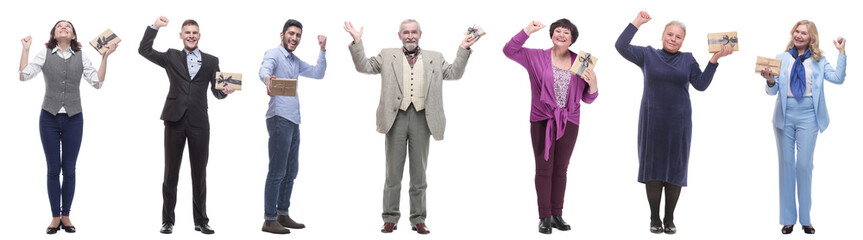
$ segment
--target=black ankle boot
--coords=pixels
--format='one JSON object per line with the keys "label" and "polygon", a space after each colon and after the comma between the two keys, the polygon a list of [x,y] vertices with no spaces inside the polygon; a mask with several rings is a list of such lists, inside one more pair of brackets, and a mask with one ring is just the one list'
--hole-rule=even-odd
{"label": "black ankle boot", "polygon": [[558,230],[565,231],[571,230],[571,226],[565,222],[562,218],[562,216],[552,216],[552,219],[551,226],[558,229]]}
{"label": "black ankle boot", "polygon": [[545,234],[551,234],[552,232],[552,221],[553,221],[551,217],[541,218],[538,228],[539,232]]}

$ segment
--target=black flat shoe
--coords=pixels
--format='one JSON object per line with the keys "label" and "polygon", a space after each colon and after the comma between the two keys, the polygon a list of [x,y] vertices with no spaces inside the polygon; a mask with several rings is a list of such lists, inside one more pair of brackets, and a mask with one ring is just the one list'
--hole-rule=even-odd
{"label": "black flat shoe", "polygon": [[165,224],[164,222],[160,230],[160,233],[165,234],[171,234],[173,230],[173,223],[166,222]]}
{"label": "black flat shoe", "polygon": [[540,233],[547,234],[551,234],[552,232],[552,218],[550,217],[545,217],[547,218],[542,218],[539,224],[538,229]]}
{"label": "black flat shoe", "polygon": [[551,227],[556,228],[559,230],[564,231],[566,231],[571,230],[571,226],[564,221],[561,216],[552,216],[552,218]]}
{"label": "black flat shoe", "polygon": [[804,233],[809,234],[813,234],[815,233],[815,229],[811,225],[809,226],[802,226],[802,228],[804,232]]}
{"label": "black flat shoe", "polygon": [[58,227],[49,227],[46,229],[46,233],[50,235],[51,234],[56,234],[60,229],[60,225],[56,226]]}
{"label": "black flat shoe", "polygon": [[75,226],[65,226],[61,221],[58,227],[65,230],[65,232],[70,233],[75,233],[76,231],[76,230]]}
{"label": "black flat shoe", "polygon": [[659,220],[651,220],[650,227],[650,232],[656,234],[663,233],[664,230],[662,226],[662,222]]}
{"label": "black flat shoe", "polygon": [[195,226],[195,231],[199,231],[204,234],[213,234],[215,233],[213,229],[207,224],[201,224]]}
{"label": "black flat shoe", "polygon": [[675,234],[676,232],[676,227],[673,222],[674,221],[666,221],[664,224],[664,230],[663,228],[664,233],[669,234]]}
{"label": "black flat shoe", "polygon": [[781,232],[783,234],[790,234],[793,230],[793,226],[795,225],[786,225],[782,227]]}

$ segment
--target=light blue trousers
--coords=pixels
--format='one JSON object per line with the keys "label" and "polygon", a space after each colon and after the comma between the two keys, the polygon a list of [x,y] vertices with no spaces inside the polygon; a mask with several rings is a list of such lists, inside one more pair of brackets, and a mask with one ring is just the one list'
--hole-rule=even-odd
{"label": "light blue trousers", "polygon": [[[814,148],[819,129],[816,123],[814,105],[811,97],[804,97],[799,100],[792,98],[787,99],[785,119],[785,124],[783,128],[774,128],[778,149],[779,167],[780,225],[793,225],[797,222],[799,209],[799,221],[801,225],[810,226],[811,192]],[[799,199],[799,207],[794,201]]]}

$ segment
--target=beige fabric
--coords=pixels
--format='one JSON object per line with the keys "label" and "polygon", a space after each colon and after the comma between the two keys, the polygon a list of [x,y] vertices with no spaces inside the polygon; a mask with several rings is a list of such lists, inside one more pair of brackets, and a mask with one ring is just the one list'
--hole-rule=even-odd
{"label": "beige fabric", "polygon": [[407,86],[402,89],[403,95],[400,110],[406,111],[412,102],[417,112],[425,109],[425,96],[426,94],[424,90],[425,83],[423,75],[423,70],[422,55],[421,53],[417,55],[417,60],[412,69],[406,58],[403,58],[403,65],[404,73],[402,86]]}

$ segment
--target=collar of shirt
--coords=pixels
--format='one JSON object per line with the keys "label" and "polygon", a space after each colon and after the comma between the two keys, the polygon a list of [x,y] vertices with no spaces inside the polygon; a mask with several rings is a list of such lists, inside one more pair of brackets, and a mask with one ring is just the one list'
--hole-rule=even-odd
{"label": "collar of shirt", "polygon": [[186,56],[190,55],[193,55],[197,57],[200,57],[200,52],[199,48],[197,48],[195,49],[191,51],[190,51],[186,49],[184,49],[184,52],[188,55]]}
{"label": "collar of shirt", "polygon": [[[70,46],[69,48],[68,48],[64,51],[60,53],[63,56],[70,56],[75,54],[74,50],[73,52]],[[60,49],[58,46],[52,49],[52,54],[56,53],[60,51]]]}
{"label": "collar of shirt", "polygon": [[417,57],[420,54],[421,50],[419,46],[418,45],[414,52],[410,52],[405,48],[403,47],[402,49],[404,53],[411,68],[413,68],[414,64],[416,63]]}
{"label": "collar of shirt", "polygon": [[287,59],[291,59],[293,55],[292,53],[287,51],[284,46],[279,45],[278,50],[279,48],[280,53]]}

